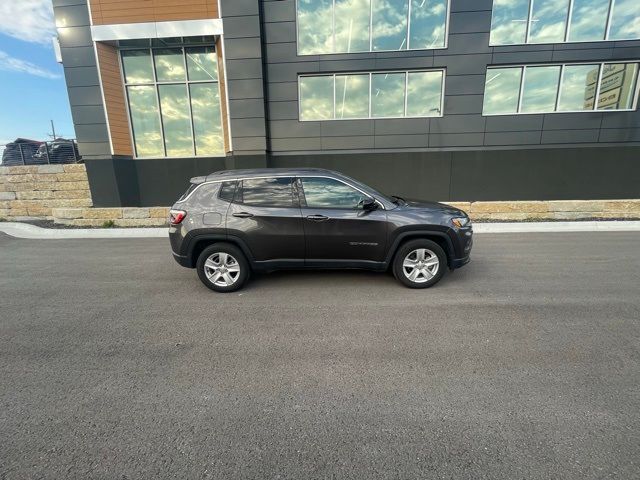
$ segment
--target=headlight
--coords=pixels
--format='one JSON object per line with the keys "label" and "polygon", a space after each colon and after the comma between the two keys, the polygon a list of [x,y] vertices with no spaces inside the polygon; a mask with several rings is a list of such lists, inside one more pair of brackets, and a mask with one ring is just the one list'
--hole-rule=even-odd
{"label": "headlight", "polygon": [[457,228],[463,228],[469,225],[471,220],[467,217],[455,217],[451,219],[451,223]]}

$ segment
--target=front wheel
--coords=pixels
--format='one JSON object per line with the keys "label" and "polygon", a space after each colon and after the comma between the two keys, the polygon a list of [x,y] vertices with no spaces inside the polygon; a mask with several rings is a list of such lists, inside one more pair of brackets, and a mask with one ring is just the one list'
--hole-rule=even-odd
{"label": "front wheel", "polygon": [[409,288],[428,288],[434,285],[442,279],[447,267],[447,257],[443,249],[436,243],[430,240],[422,239],[416,239],[403,244],[398,250],[395,256],[393,264],[393,271],[395,278]]}
{"label": "front wheel", "polygon": [[197,272],[200,279],[208,288],[218,292],[232,292],[241,288],[246,282],[249,276],[249,265],[244,255],[241,250],[233,245],[224,243],[218,243],[205,248],[198,258],[196,266]]}

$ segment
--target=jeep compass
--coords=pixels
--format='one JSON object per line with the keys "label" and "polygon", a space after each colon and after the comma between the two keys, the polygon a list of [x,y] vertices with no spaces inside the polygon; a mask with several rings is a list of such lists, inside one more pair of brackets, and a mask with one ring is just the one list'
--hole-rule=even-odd
{"label": "jeep compass", "polygon": [[189,188],[170,210],[170,242],[175,260],[182,266],[196,269],[200,279],[208,288],[220,292],[230,292],[240,289],[247,281],[252,272],[294,268],[355,268],[384,271],[390,268],[398,281],[411,288],[426,288],[435,285],[449,269],[459,268],[468,262],[472,245],[472,225],[466,213],[453,207],[437,203],[406,201],[399,197],[388,197],[365,185],[340,173],[319,169],[261,169],[224,171],[192,179]]}

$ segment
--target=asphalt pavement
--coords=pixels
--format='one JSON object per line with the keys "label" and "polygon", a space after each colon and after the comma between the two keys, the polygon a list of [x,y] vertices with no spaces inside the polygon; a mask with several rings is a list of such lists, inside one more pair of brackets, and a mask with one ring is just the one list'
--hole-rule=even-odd
{"label": "asphalt pavement", "polygon": [[22,240],[0,234],[0,479],[95,479],[173,478],[258,479],[640,479],[640,233],[477,234],[471,263],[429,290],[406,290],[389,275],[365,272],[281,272],[256,276],[242,292],[218,295],[201,285],[194,271],[179,267],[171,257],[167,239]]}

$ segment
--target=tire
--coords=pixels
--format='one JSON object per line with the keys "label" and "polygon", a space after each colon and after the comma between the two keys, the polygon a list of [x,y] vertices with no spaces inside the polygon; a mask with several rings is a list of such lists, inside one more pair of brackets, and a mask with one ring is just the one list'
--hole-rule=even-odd
{"label": "tire", "polygon": [[[407,287],[416,289],[427,288],[431,287],[440,281],[447,269],[447,256],[443,249],[436,243],[430,240],[424,239],[411,240],[401,245],[395,255],[393,263],[393,272],[396,279]],[[415,267],[411,266],[415,263]]]}
{"label": "tire", "polygon": [[[225,243],[216,243],[204,249],[198,258],[196,268],[199,277],[203,284],[212,290],[223,293],[236,291],[243,287],[249,277],[250,271],[249,263],[241,250],[237,247],[231,244]],[[217,270],[218,267],[223,271]]]}

